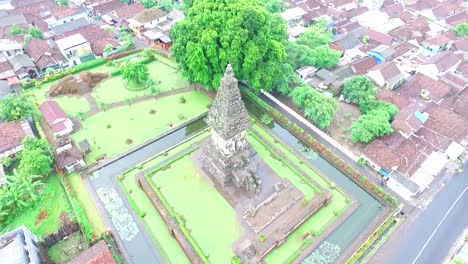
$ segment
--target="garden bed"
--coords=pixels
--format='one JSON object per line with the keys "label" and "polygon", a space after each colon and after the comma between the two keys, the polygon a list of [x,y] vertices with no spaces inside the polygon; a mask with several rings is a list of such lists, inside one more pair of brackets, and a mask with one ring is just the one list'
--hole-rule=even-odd
{"label": "garden bed", "polygon": [[62,264],[66,263],[72,259],[76,256],[81,252],[87,249],[89,246],[86,240],[80,232],[76,232],[63,240],[58,242],[50,248],[48,250],[48,254],[51,260],[56,264]]}

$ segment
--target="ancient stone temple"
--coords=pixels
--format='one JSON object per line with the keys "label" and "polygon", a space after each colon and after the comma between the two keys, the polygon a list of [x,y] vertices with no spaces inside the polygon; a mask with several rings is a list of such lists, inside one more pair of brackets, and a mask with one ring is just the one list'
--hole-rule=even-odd
{"label": "ancient stone temple", "polygon": [[256,153],[246,140],[246,130],[250,125],[249,117],[241,96],[237,80],[234,76],[233,70],[230,64],[227,67],[216,96],[206,118],[207,123],[211,129],[211,137],[207,144],[203,149],[202,160],[202,167],[204,171],[215,179],[219,185],[224,186],[232,183],[238,188],[251,193],[256,193],[260,191],[261,185],[260,179],[257,174],[257,164],[251,160]]}

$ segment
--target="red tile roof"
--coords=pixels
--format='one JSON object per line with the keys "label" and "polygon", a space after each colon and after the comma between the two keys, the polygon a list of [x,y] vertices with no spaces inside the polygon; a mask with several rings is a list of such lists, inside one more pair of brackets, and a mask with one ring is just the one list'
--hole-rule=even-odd
{"label": "red tile roof", "polygon": [[385,89],[378,89],[377,93],[377,97],[378,99],[386,101],[395,105],[400,109],[404,109],[405,108],[410,104],[408,100],[404,97],[393,91]]}
{"label": "red tile roof", "polygon": [[39,109],[43,115],[44,118],[49,125],[50,126],[52,126],[59,123],[62,123],[64,119],[68,118],[67,117],[65,113],[58,103],[55,101],[45,101],[44,103],[39,106]]}
{"label": "red tile roof", "polygon": [[65,7],[64,7],[57,9],[53,14],[53,15],[56,19],[60,19],[76,15],[83,12],[79,7],[73,8]]}
{"label": "red tile roof", "polygon": [[464,51],[468,51],[468,38],[465,38],[458,40],[453,43],[453,47],[457,50]]}
{"label": "red tile roof", "polygon": [[420,73],[417,73],[411,77],[396,90],[402,96],[406,98],[417,98],[415,99],[421,98],[420,95],[422,88],[430,92],[429,98],[436,102],[438,102],[451,93],[451,87],[441,81],[437,81]]}
{"label": "red tile roof", "polygon": [[143,11],[144,11],[144,7],[142,4],[138,3],[136,4],[126,5],[126,6],[119,8],[114,11],[116,15],[120,18],[128,18],[132,17],[137,14]]}
{"label": "red tile roof", "polygon": [[390,35],[383,33],[375,31],[375,30],[370,29],[364,34],[370,37],[369,38],[378,42],[382,44],[388,45],[391,44],[391,43],[393,39]]}
{"label": "red tile roof", "polygon": [[32,38],[28,43],[26,47],[24,48],[27,54],[31,57],[38,68],[42,70],[49,65],[56,65],[60,61],[65,62],[66,60],[64,56],[60,52],[58,49],[50,46],[47,40],[38,39]]}
{"label": "red tile roof", "polygon": [[385,9],[387,13],[390,17],[396,17],[401,14],[401,13],[404,9],[402,4],[400,3],[394,3],[396,4],[392,4],[385,7]]}
{"label": "red tile roof", "polygon": [[114,39],[112,33],[106,31],[97,25],[93,24],[90,24],[85,26],[65,33],[56,39],[60,39],[77,34],[81,34],[90,44],[93,51],[96,55],[102,54],[104,49],[107,44],[110,44],[115,47],[120,44]]}
{"label": "red tile roof", "polygon": [[368,70],[371,71],[379,71],[382,75],[384,79],[385,80],[389,80],[403,73],[401,73],[401,72],[393,61],[389,61],[379,64],[376,65],[370,69]]}
{"label": "red tile roof", "polygon": [[425,64],[434,64],[438,68],[439,72],[444,72],[454,66],[460,62],[460,60],[457,56],[457,55],[450,51],[445,51],[437,54],[430,58]]}
{"label": "red tile roof", "polygon": [[112,0],[107,2],[106,2],[93,6],[92,7],[92,8],[95,12],[101,14],[99,15],[104,15],[112,12],[113,11],[123,7],[127,5],[119,0]]}
{"label": "red tile roof", "polygon": [[60,153],[55,156],[55,160],[59,168],[62,169],[71,164],[78,161],[82,160],[81,152],[74,145],[72,148],[64,151]]}
{"label": "red tile roof", "polygon": [[106,243],[102,240],[96,244],[79,255],[70,261],[68,264],[115,264],[115,262],[110,251],[109,250]]}
{"label": "red tile roof", "polygon": [[24,130],[20,121],[15,121],[7,123],[1,124],[0,125],[0,153],[4,152],[5,151],[18,146],[22,144],[22,142],[26,136],[26,134]]}
{"label": "red tile roof", "polygon": [[376,65],[377,65],[377,63],[373,56],[368,56],[368,57],[361,59],[355,62],[351,63],[351,67],[353,71],[356,75],[363,75],[367,73],[369,69]]}
{"label": "red tile roof", "polygon": [[450,16],[449,16],[445,18],[445,22],[453,26],[456,26],[461,23],[465,23],[468,22],[468,15],[466,11],[462,11]]}

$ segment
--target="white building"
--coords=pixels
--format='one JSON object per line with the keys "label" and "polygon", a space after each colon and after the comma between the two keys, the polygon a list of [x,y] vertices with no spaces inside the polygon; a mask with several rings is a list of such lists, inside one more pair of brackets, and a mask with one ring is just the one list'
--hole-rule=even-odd
{"label": "white building", "polygon": [[71,65],[81,64],[82,62],[80,58],[93,53],[90,45],[88,41],[80,34],[76,34],[61,39],[56,41],[56,43],[60,51],[63,55],[68,60]]}
{"label": "white building", "polygon": [[23,49],[22,44],[17,42],[18,41],[7,39],[0,39],[0,54],[7,58],[8,59],[13,57],[16,55],[24,54],[23,53]]}

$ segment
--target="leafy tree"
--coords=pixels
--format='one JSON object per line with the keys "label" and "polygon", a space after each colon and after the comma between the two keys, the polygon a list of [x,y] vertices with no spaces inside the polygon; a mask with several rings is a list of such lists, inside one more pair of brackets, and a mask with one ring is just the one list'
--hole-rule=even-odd
{"label": "leafy tree", "polygon": [[157,5],[155,0],[141,0],[141,4],[142,3],[144,7],[148,9],[156,6]]}
{"label": "leafy tree", "polygon": [[161,0],[157,5],[157,7],[166,11],[171,11],[173,8],[172,0]]}
{"label": "leafy tree", "polygon": [[300,85],[305,85],[304,81],[301,78],[294,70],[294,69],[291,65],[287,63],[283,63],[280,67],[281,74],[277,76],[277,78],[274,85],[277,91],[284,95],[288,95],[292,90],[293,87],[302,86]]}
{"label": "leafy tree", "polygon": [[52,154],[49,143],[44,139],[38,139],[27,137],[23,142],[24,149],[21,153],[20,164],[18,168],[20,173],[23,175],[49,175],[52,171],[52,167],[53,161]]}
{"label": "leafy tree", "polygon": [[27,97],[23,95],[16,95],[10,94],[0,100],[0,118],[6,121],[23,120],[30,116],[37,116],[38,112],[33,103],[29,101]]}
{"label": "leafy tree", "polygon": [[311,62],[312,65],[318,68],[328,68],[334,66],[339,62],[340,56],[340,52],[332,49],[327,45],[322,45],[311,50],[310,56]]}
{"label": "leafy tree", "polygon": [[286,60],[287,63],[291,65],[294,69],[298,69],[308,65],[312,65],[312,64],[314,60],[311,55],[312,53],[312,49],[305,45],[299,44],[296,42],[288,42],[285,46],[287,55]]}
{"label": "leafy tree", "polygon": [[261,0],[261,2],[268,11],[272,13],[279,13],[283,11],[282,8],[282,0]]}
{"label": "leafy tree", "polygon": [[353,142],[359,142],[370,143],[376,138],[391,134],[393,132],[393,128],[389,122],[390,116],[386,111],[379,109],[381,110],[373,110],[367,114],[363,115],[355,122],[353,124],[351,128],[351,138]]}
{"label": "leafy tree", "polygon": [[349,80],[344,83],[343,91],[343,95],[354,104],[360,105],[363,103],[369,102],[369,100],[373,100],[376,96],[377,89],[376,88],[370,79],[364,76],[357,76]]}
{"label": "leafy tree", "polygon": [[43,33],[37,28],[35,27],[31,27],[29,31],[29,34],[34,38],[39,39],[43,39],[44,37]]}
{"label": "leafy tree", "polygon": [[160,86],[158,86],[154,84],[150,86],[149,89],[149,93],[156,98],[160,95],[161,91],[159,87]]}
{"label": "leafy tree", "polygon": [[314,48],[323,45],[329,45],[333,38],[333,34],[331,28],[328,28],[326,20],[320,18],[319,20],[307,28],[302,35],[298,38],[297,43],[305,45],[311,48]]}
{"label": "leafy tree", "polygon": [[11,26],[10,30],[10,34],[13,36],[19,35],[23,33],[24,33],[24,29],[16,24],[15,24]]}
{"label": "leafy tree", "polygon": [[287,39],[285,22],[276,14],[271,14],[256,1],[244,0],[234,1],[220,0],[196,0],[187,12],[186,18],[175,25],[171,32],[173,43],[172,49],[174,57],[179,64],[183,73],[191,82],[203,84],[209,89],[217,89],[227,64],[231,63],[238,79],[247,81],[258,93],[260,89],[271,90],[277,79],[282,73],[280,69],[285,57],[285,51],[282,43]]}
{"label": "leafy tree", "polygon": [[360,108],[361,113],[366,114],[374,110],[382,110],[388,113],[389,115],[389,121],[393,120],[396,115],[398,114],[399,110],[395,105],[384,101],[372,99],[372,100],[365,101],[359,105],[359,110]]}
{"label": "leafy tree", "polygon": [[121,0],[119,1],[128,5],[129,5],[134,1],[132,0]]}
{"label": "leafy tree", "polygon": [[294,103],[299,106],[303,108],[304,114],[317,124],[320,128],[325,129],[329,127],[337,110],[338,105],[335,99],[326,97],[321,93],[317,91],[313,88],[306,86],[302,86],[294,89],[289,95]]}
{"label": "leafy tree", "polygon": [[107,44],[104,49],[103,51],[106,53],[108,53],[112,51],[113,49],[114,48],[112,44]]}
{"label": "leafy tree", "polygon": [[145,64],[141,63],[127,63],[127,64],[123,66],[122,75],[123,79],[125,80],[129,83],[133,85],[135,85],[143,83],[147,81],[149,77],[149,73],[148,68]]}
{"label": "leafy tree", "polygon": [[61,6],[67,6],[69,5],[69,1],[67,0],[56,0],[56,3]]}
{"label": "leafy tree", "polygon": [[457,36],[462,38],[466,36],[468,36],[468,23],[462,23],[458,25],[457,26],[454,31],[457,35]]}

